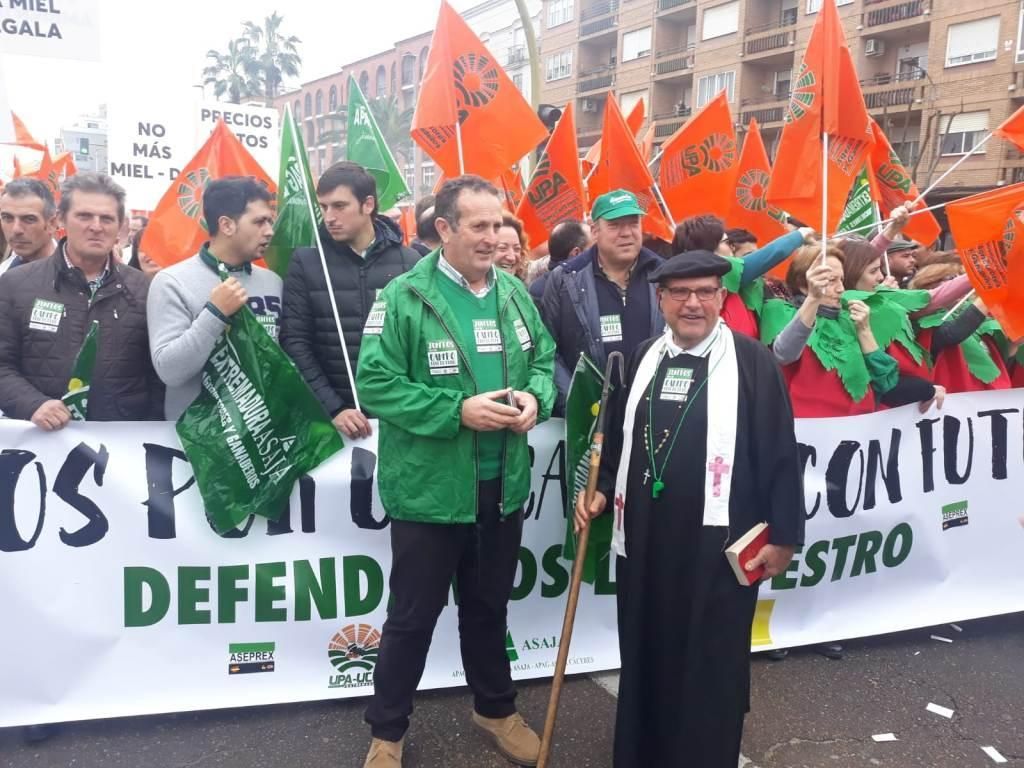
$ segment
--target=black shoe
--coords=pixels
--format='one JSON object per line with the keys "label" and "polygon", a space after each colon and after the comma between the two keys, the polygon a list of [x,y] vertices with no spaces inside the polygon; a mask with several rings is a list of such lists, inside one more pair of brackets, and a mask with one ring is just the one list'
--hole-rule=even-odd
{"label": "black shoe", "polygon": [[837,642],[835,643],[826,643],[815,646],[814,650],[827,658],[833,660],[841,660],[844,656],[844,650],[842,644]]}
{"label": "black shoe", "polygon": [[786,659],[789,653],[789,649],[782,648],[780,649],[774,649],[767,652],[767,658],[773,661],[781,661]]}
{"label": "black shoe", "polygon": [[46,741],[55,735],[59,730],[58,724],[36,724],[25,726],[22,731],[22,737],[24,742],[28,744],[34,744]]}

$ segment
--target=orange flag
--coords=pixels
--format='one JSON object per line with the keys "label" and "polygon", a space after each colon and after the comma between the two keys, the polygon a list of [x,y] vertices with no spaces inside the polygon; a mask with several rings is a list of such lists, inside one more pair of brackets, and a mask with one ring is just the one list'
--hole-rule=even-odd
{"label": "orange flag", "polygon": [[45,146],[41,146],[42,153],[39,165],[33,169],[23,166],[19,158],[15,155],[14,162],[14,178],[34,178],[44,183],[49,189],[56,202],[60,200],[60,176],[48,150]]}
{"label": "orange flag", "polygon": [[732,118],[724,90],[698,112],[663,144],[659,172],[659,186],[669,210],[677,221],[693,216],[708,213],[723,215],[728,209],[733,196],[738,163],[738,152]]}
{"label": "orange flag", "polygon": [[591,200],[608,191],[621,188],[633,192],[637,197],[640,204],[647,212],[643,222],[643,231],[671,243],[675,231],[655,199],[654,180],[621,113],[616,98],[606,98],[605,105],[601,155],[588,184],[588,190]]}
{"label": "orange flag", "polygon": [[[872,126],[875,142],[870,154],[870,169],[869,178],[874,178],[873,196],[878,203],[883,217],[888,218],[893,208],[918,198],[919,192],[899,157],[892,148],[882,129],[872,119]],[[941,235],[941,227],[932,212],[923,212],[911,217],[904,229],[905,234],[925,246],[931,245]]]}
{"label": "orange flag", "polygon": [[977,292],[1010,339],[1016,340],[1024,337],[1024,182],[968,197],[948,204],[946,210],[953,236],[970,281]]}
{"label": "orange flag", "polygon": [[417,225],[414,206],[410,205],[399,206],[400,215],[400,227],[402,231],[404,243],[408,245],[417,237]]}
{"label": "orange flag", "polygon": [[494,183],[502,193],[504,205],[507,210],[514,213],[523,198],[524,192],[524,186],[522,176],[518,168],[510,169],[503,171]]}
{"label": "orange flag", "polygon": [[1022,151],[1024,151],[1024,106],[1022,106],[994,130],[993,134],[1002,138],[1010,141],[1014,144]]}
{"label": "orange flag", "polygon": [[571,101],[566,107],[548,142],[543,155],[531,178],[526,193],[516,211],[516,216],[522,220],[531,245],[538,246],[547,241],[554,226],[565,220],[583,221],[586,208],[576,135],[574,106]]}
{"label": "orange flag", "polygon": [[77,173],[78,169],[71,152],[64,152],[57,155],[53,160],[54,171],[58,174],[58,178],[62,180],[74,175]]}
{"label": "orange flag", "polygon": [[143,236],[141,249],[160,265],[166,267],[192,256],[209,237],[206,224],[202,217],[202,195],[208,181],[231,176],[249,176],[265,184],[271,192],[276,192],[276,186],[223,121],[219,120],[213,132],[198,152],[173,181],[158,203]]}
{"label": "orange flag", "polygon": [[11,114],[15,132],[15,142],[18,144],[38,149],[43,149],[44,145],[36,140],[27,128],[25,124],[17,114],[12,111]]}
{"label": "orange flag", "polygon": [[849,191],[871,148],[873,137],[857,74],[847,45],[834,0],[823,0],[802,63],[796,74],[767,196],[772,204],[811,225],[820,227],[822,219],[823,134],[828,134],[828,165],[827,220],[830,231],[841,219]]}
{"label": "orange flag", "polygon": [[727,226],[746,229],[756,236],[760,246],[786,234],[785,217],[782,211],[767,202],[766,197],[771,171],[769,159],[756,120],[751,119],[738,164],[735,187],[725,220]]}
{"label": "orange flag", "polygon": [[655,135],[655,127],[652,123],[648,128],[643,137],[638,143],[638,145],[642,158],[645,162],[650,163],[653,151]]}
{"label": "orange flag", "polygon": [[[411,130],[412,137],[450,178],[463,172],[477,174],[489,179],[496,178],[530,152],[547,136],[547,130],[498,62],[452,7],[442,0],[437,26],[434,32]],[[462,147],[463,165],[460,169],[459,143]],[[457,137],[456,125],[461,131],[461,143]]]}
{"label": "orange flag", "polygon": [[[640,99],[634,106],[627,117],[626,122],[633,135],[637,135],[644,121],[645,115],[645,108],[644,99]],[[582,169],[584,177],[588,176],[600,159],[601,147],[602,142],[599,138],[589,149],[582,162]],[[645,159],[649,159],[649,151],[645,156]]]}

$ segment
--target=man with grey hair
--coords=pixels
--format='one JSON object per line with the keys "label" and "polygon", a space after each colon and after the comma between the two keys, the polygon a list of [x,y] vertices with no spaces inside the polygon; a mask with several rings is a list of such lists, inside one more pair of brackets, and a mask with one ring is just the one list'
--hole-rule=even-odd
{"label": "man with grey hair", "polygon": [[11,255],[0,266],[0,276],[13,268],[48,257],[57,249],[54,237],[57,228],[55,203],[49,188],[39,180],[28,178],[18,178],[8,183],[0,196],[0,222],[5,240],[11,246]]}
{"label": "man with grey hair", "polygon": [[92,327],[98,325],[95,360],[90,370],[76,373],[89,386],[87,404],[77,409],[74,418],[93,420],[141,420],[162,418],[163,390],[150,361],[145,309],[149,282],[138,270],[125,266],[111,256],[125,213],[124,190],[105,174],[80,173],[64,181],[58,219],[66,233],[53,254],[8,272],[0,281],[0,408],[9,418],[30,420],[43,430],[61,430],[74,416],[65,401],[75,362]]}

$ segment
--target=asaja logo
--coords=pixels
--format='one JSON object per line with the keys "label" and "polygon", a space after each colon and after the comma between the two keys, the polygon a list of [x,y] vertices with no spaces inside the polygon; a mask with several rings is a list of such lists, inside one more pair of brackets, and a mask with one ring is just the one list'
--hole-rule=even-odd
{"label": "asaja logo", "polygon": [[968,524],[968,500],[949,504],[942,506],[942,528],[944,531],[954,527],[964,526]]}
{"label": "asaja logo", "polygon": [[229,643],[229,662],[228,671],[229,675],[272,672],[275,670],[275,642],[263,642],[259,643]]}
{"label": "asaja logo", "polygon": [[198,222],[206,229],[206,223],[202,218],[202,198],[203,192],[210,179],[209,171],[205,168],[200,168],[181,175],[177,187],[177,200],[179,208],[184,215]]}
{"label": "asaja logo", "polygon": [[463,124],[468,117],[471,109],[482,107],[492,100],[499,90],[499,80],[498,69],[489,57],[473,53],[461,55],[454,63],[454,84],[458,94],[459,122]]}
{"label": "asaja logo", "polygon": [[506,652],[510,662],[515,662],[519,661],[519,656],[512,636],[510,631],[507,631],[506,640]]}
{"label": "asaja logo", "polygon": [[813,106],[816,96],[816,78],[814,72],[809,69],[806,63],[802,63],[796,79],[784,117],[784,123],[791,123],[804,117]]}
{"label": "asaja logo", "polygon": [[377,661],[381,635],[377,629],[367,624],[351,624],[342,628],[331,638],[328,648],[328,658],[338,673],[329,678],[329,688],[352,688],[370,686],[373,681],[373,670]]}

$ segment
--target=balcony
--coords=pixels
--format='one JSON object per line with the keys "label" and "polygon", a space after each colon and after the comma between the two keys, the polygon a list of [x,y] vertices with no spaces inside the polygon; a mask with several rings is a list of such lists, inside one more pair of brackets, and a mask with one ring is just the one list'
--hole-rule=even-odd
{"label": "balcony", "polygon": [[782,123],[789,98],[788,94],[771,94],[763,97],[746,99],[741,101],[740,123],[747,125],[751,119],[756,119],[761,126],[773,123]]}
{"label": "balcony", "polygon": [[695,7],[695,0],[657,0],[656,10],[658,13],[678,10],[688,6]]}
{"label": "balcony", "polygon": [[619,4],[619,0],[598,0],[598,2],[594,2],[581,9],[580,19],[581,23],[610,14],[618,10]]}
{"label": "balcony", "polygon": [[909,21],[917,23],[927,20],[927,14],[930,9],[927,0],[889,0],[885,2],[873,3],[864,3],[871,8],[861,13],[862,25],[866,28],[897,24]]}
{"label": "balcony", "polygon": [[663,75],[678,75],[694,68],[695,45],[691,44],[667,50],[660,51],[656,54],[653,74],[657,77]]}
{"label": "balcony", "polygon": [[921,74],[924,70],[916,70],[910,73],[900,73],[893,75],[881,75],[861,82],[866,107],[870,110],[884,109],[899,106],[916,105],[915,109],[921,109],[925,95],[925,86]]}
{"label": "balcony", "polygon": [[510,47],[507,57],[506,66],[513,67],[524,64],[527,60],[527,54],[526,47],[522,45]]}
{"label": "balcony", "polygon": [[777,51],[795,46],[796,30],[783,30],[777,28],[756,33],[748,32],[744,40],[744,55],[750,56]]}
{"label": "balcony", "polygon": [[581,71],[578,76],[577,87],[577,95],[582,95],[589,92],[599,90],[609,89],[614,81],[615,68],[612,64],[585,71]]}
{"label": "balcony", "polygon": [[686,121],[692,115],[692,110],[688,107],[684,107],[671,112],[658,114],[652,116],[652,120],[655,124],[655,139],[664,139],[674,134]]}
{"label": "balcony", "polygon": [[610,16],[580,24],[579,37],[581,39],[607,34],[613,32],[617,29],[618,21],[617,16]]}

